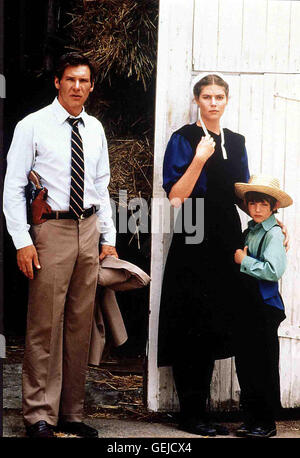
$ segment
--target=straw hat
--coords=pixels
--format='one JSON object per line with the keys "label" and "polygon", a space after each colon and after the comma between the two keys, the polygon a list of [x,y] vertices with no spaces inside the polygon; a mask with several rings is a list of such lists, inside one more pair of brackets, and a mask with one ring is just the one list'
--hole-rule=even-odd
{"label": "straw hat", "polygon": [[235,183],[235,190],[236,194],[239,198],[243,199],[246,192],[254,191],[267,194],[275,198],[280,203],[280,207],[287,207],[292,205],[293,201],[291,197],[286,193],[280,189],[280,184],[278,179],[270,176],[260,175],[252,175],[250,178],[248,183]]}

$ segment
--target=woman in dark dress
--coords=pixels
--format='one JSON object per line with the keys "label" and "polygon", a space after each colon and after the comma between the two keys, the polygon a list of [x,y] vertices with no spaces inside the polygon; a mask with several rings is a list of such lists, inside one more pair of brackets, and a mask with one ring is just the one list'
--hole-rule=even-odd
{"label": "woman in dark dress", "polygon": [[[242,245],[240,219],[235,204],[242,205],[235,196],[234,182],[247,182],[249,177],[248,163],[244,136],[220,127],[220,119],[227,105],[229,90],[228,85],[219,75],[211,74],[199,80],[195,85],[193,91],[195,100],[199,108],[199,118],[196,123],[184,126],[171,135],[165,154],[163,173],[163,186],[172,205],[181,205],[183,231],[174,233],[166,264],[162,292],[160,312],[158,351],[158,366],[172,366],[175,384],[180,404],[180,428],[196,434],[205,435],[227,434],[226,428],[211,423],[207,407],[213,369],[215,360],[234,356],[234,328],[237,324],[237,315],[239,291],[238,273],[233,258],[234,251]],[[191,225],[191,214],[183,208],[191,204],[194,222],[199,220],[196,216],[198,198],[204,198],[204,215],[200,218],[204,226],[204,240],[200,243],[187,243],[185,228]]]}

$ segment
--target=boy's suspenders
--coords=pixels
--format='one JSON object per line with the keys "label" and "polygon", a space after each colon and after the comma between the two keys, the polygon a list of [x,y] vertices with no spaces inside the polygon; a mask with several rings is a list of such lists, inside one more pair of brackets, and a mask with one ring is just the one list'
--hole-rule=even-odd
{"label": "boy's suspenders", "polygon": [[265,232],[262,238],[261,238],[257,252],[257,255],[256,255],[258,259],[260,259],[261,251],[263,242],[267,234],[267,232]]}
{"label": "boy's suspenders", "polygon": [[[261,251],[264,239],[265,239],[267,232],[267,230],[262,237],[260,241],[256,256],[254,256],[258,259],[260,259]],[[244,245],[247,236],[250,230],[251,229],[247,228],[244,233],[243,235],[244,239]],[[277,227],[275,226],[281,227],[277,224],[272,227]]]}
{"label": "boy's suspenders", "polygon": [[[278,289],[278,281],[271,281],[258,279],[258,286],[260,294],[265,304],[278,307],[279,309],[284,310],[284,304]],[[260,260],[261,253],[262,247],[267,231],[263,235],[260,241],[255,258],[256,259]],[[244,233],[244,246],[245,244],[246,237],[250,230],[249,227]],[[248,254],[249,256],[253,257],[250,252]],[[281,227],[277,224],[272,227],[276,226]],[[279,304],[282,303],[279,308]]]}

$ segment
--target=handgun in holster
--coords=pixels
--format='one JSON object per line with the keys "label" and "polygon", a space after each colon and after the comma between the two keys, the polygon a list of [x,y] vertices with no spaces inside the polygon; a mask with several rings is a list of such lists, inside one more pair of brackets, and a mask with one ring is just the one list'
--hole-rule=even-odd
{"label": "handgun in holster", "polygon": [[40,177],[36,171],[31,170],[29,174],[28,179],[31,185],[31,188],[29,196],[29,200],[31,211],[31,222],[34,224],[39,224],[43,223],[48,220],[42,217],[44,214],[51,213],[52,211],[51,207],[46,201],[48,195],[48,191],[46,187],[42,186]]}

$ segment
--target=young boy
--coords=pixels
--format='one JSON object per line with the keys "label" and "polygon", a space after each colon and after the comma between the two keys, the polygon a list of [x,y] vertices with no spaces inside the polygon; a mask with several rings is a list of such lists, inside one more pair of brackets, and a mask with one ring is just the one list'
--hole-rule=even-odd
{"label": "young boy", "polygon": [[245,437],[267,438],[276,435],[275,418],[280,406],[279,355],[279,344],[277,332],[279,325],[285,318],[283,301],[278,290],[278,281],[285,271],[287,260],[283,241],[284,237],[274,215],[279,207],[287,207],[293,202],[290,196],[281,190],[277,179],[263,175],[256,176],[252,175],[247,183],[235,183],[235,189],[237,196],[243,199],[249,214],[252,218],[244,234],[244,249],[237,249],[234,256],[235,263],[240,265],[240,276],[245,288],[245,294],[240,303],[239,325],[237,329],[237,349],[235,359],[237,374],[241,390],[241,404],[243,412],[244,422],[236,432],[236,436]]}

